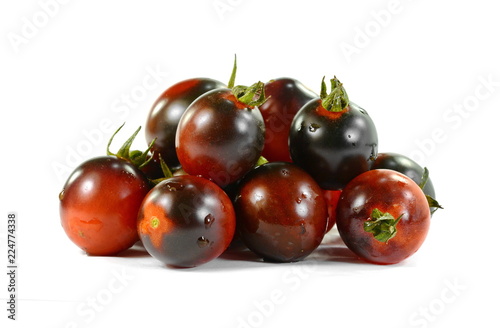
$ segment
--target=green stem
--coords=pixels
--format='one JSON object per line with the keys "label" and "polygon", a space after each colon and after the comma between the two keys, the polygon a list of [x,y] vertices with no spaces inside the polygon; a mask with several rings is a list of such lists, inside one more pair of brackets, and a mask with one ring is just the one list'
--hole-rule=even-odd
{"label": "green stem", "polygon": [[228,88],[231,89],[234,87],[236,75],[237,69],[237,58],[235,53],[234,58],[234,60],[233,67],[229,82],[228,83]]}
{"label": "green stem", "polygon": [[330,80],[331,84],[331,90],[329,94],[327,94],[325,81],[323,77],[321,88],[321,92],[320,95],[322,102],[323,107],[329,111],[334,112],[339,112],[344,110],[349,104],[349,98],[345,89],[344,88],[342,83],[335,77]]}
{"label": "green stem", "polygon": [[141,128],[140,126],[133,134],[133,135],[126,140],[117,153],[111,152],[110,147],[115,137],[125,124],[124,122],[113,134],[108,142],[106,151],[108,156],[116,156],[116,157],[130,162],[138,168],[141,168],[147,164],[151,160],[152,156],[149,155],[149,151],[150,152],[156,139],[153,140],[145,151],[134,150],[130,150],[131,147],[135,139]]}
{"label": "green stem", "polygon": [[385,213],[381,212],[377,207],[372,211],[370,219],[364,222],[364,231],[372,233],[375,239],[381,242],[387,243],[388,241],[396,235],[397,231],[396,226],[402,217],[402,213],[396,220],[390,213]]}

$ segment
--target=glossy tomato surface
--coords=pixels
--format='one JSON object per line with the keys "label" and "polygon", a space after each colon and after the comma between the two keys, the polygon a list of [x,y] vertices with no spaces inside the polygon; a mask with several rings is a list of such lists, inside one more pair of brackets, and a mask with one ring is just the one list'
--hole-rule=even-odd
{"label": "glossy tomato surface", "polygon": [[214,182],[220,186],[226,186],[240,179],[255,165],[261,154],[264,144],[264,124],[262,116],[257,107],[250,108],[237,100],[230,89],[217,89],[204,94],[191,104],[181,118],[176,135],[176,149],[179,160],[183,168],[188,174],[201,176]]}
{"label": "glossy tomato surface", "polygon": [[90,255],[113,255],[129,248],[138,240],[136,225],[137,215],[141,202],[150,189],[150,184],[142,173],[127,161],[110,156],[104,156],[88,160],[75,169],[66,182],[60,195],[60,216],[63,229],[71,240],[78,246]]}
{"label": "glossy tomato surface", "polygon": [[331,112],[325,109],[322,105],[321,99],[316,99],[307,103],[296,115],[292,123],[289,139],[289,143],[292,160],[313,176],[323,189],[330,190],[340,190],[351,180],[361,173],[369,170],[371,161],[376,158],[378,150],[378,135],[373,121],[365,110],[351,102],[345,109],[339,112]]}
{"label": "glossy tomato surface", "polygon": [[237,216],[237,228],[240,236],[248,248],[266,260],[280,262],[298,261],[303,259],[319,246],[325,234],[327,222],[327,208],[321,189],[311,176],[294,164],[283,162],[271,162],[262,165],[248,173],[241,182],[235,200],[235,209]]}
{"label": "glossy tomato surface", "polygon": [[228,247],[234,235],[236,222],[233,205],[231,201],[221,188],[209,180],[199,177],[187,175],[181,175],[164,180],[154,187],[145,198],[139,213],[137,225],[140,238],[148,252],[158,260],[172,267],[193,267],[203,264],[216,258]]}
{"label": "glossy tomato surface", "polygon": [[[418,184],[421,183],[424,172],[424,168],[414,161],[408,157],[404,155],[396,153],[389,152],[385,153],[379,153],[375,161],[372,162],[371,169],[391,169],[402,173],[410,178]],[[432,198],[436,198],[435,190],[432,182],[429,177],[423,189],[424,193],[432,197]]]}
{"label": "glossy tomato surface", "polygon": [[147,118],[146,125],[146,138],[148,145],[156,138],[153,149],[156,158],[160,155],[165,161],[167,165],[173,169],[179,167],[179,162],[177,158],[175,147],[175,135],[180,118],[189,105],[197,98],[203,94],[213,89],[226,87],[223,83],[209,78],[194,78],[178,82],[165,90],[154,103]]}
{"label": "glossy tomato surface", "polygon": [[265,122],[265,143],[262,155],[269,161],[284,161],[291,162],[292,160],[289,153],[288,140],[291,123],[295,115],[300,109],[304,105],[309,101],[317,97],[317,95],[306,87],[300,82],[291,78],[279,78],[266,83],[265,88],[265,95],[269,99],[259,107]]}
{"label": "glossy tomato surface", "polygon": [[[366,172],[352,180],[343,190],[337,206],[337,228],[342,239],[350,250],[366,261],[379,264],[394,264],[402,261],[415,253],[423,243],[429,230],[431,217],[427,200],[423,192],[417,184],[407,176],[392,170],[379,169]],[[389,214],[394,220],[386,215],[386,220],[378,220],[380,230],[378,236],[393,234],[387,241],[381,241],[375,238],[376,234],[365,230],[377,223],[372,219],[375,210]],[[387,226],[396,222],[394,231]]]}

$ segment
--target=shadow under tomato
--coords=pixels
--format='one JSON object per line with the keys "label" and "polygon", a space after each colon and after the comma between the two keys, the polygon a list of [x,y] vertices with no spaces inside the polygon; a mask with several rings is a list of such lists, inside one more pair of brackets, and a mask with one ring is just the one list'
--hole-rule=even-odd
{"label": "shadow under tomato", "polygon": [[138,242],[135,244],[130,248],[116,255],[116,257],[125,258],[134,258],[151,257],[151,256],[146,250],[142,244],[141,242]]}

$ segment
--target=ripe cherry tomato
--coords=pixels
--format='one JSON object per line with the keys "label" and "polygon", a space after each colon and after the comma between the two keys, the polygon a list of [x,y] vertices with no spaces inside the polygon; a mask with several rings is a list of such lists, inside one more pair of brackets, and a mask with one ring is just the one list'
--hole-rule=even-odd
{"label": "ripe cherry tomato", "polygon": [[60,214],[62,226],[69,238],[78,246],[90,255],[113,255],[129,248],[138,240],[136,224],[138,211],[144,197],[150,189],[149,181],[141,171],[128,161],[112,156],[104,156],[91,159],[83,163],[75,169],[66,182],[60,195]]}
{"label": "ripe cherry tomato", "polygon": [[430,212],[426,196],[420,188],[411,178],[393,170],[377,169],[363,173],[351,181],[343,190],[337,206],[337,228],[342,239],[349,249],[361,258],[369,262],[380,264],[392,264],[400,262],[412,255],[418,250],[426,238],[430,225]]}
{"label": "ripe cherry tomato", "polygon": [[[183,168],[188,174],[201,176],[211,180],[221,186],[226,186],[240,179],[255,165],[261,154],[264,144],[264,124],[262,116],[257,107],[246,102],[239,98],[239,93],[234,94],[231,89],[222,88],[211,91],[201,96],[189,106],[181,118],[178,127],[176,137],[176,149],[179,160]],[[259,87],[263,89],[263,83]]]}
{"label": "ripe cherry tomato", "polygon": [[[160,155],[169,167],[173,169],[180,166],[176,153],[175,146],[175,135],[179,120],[186,109],[196,98],[209,91],[217,88],[221,88],[225,86],[222,82],[207,78],[194,78],[179,82],[166,89],[155,102],[150,111],[147,119],[145,133],[148,144],[156,138],[153,148],[156,158]],[[155,165],[159,169],[159,164]],[[161,173],[160,169],[156,172]],[[153,166],[154,162],[149,165]]]}
{"label": "ripe cherry tomato", "polygon": [[234,235],[236,222],[233,205],[231,201],[221,188],[209,180],[199,177],[186,175],[172,177],[162,181],[151,190],[145,198],[139,212],[137,224],[140,238],[148,252],[158,260],[172,267],[192,267],[200,265],[218,257],[229,245]]}
{"label": "ripe cherry tomato", "polygon": [[265,144],[262,154],[269,162],[280,161],[284,161],[291,162],[288,144],[288,140],[291,123],[298,110],[309,101],[317,97],[315,93],[308,89],[300,82],[294,79],[288,78],[280,78],[266,83],[265,88],[265,93],[268,98],[266,102],[259,107],[265,122]]}
{"label": "ripe cherry tomato", "polygon": [[327,96],[324,80],[322,84],[322,91],[320,97],[307,103],[296,115],[292,123],[289,139],[290,152],[293,162],[300,166],[313,176],[323,189],[330,190],[340,190],[353,178],[369,169],[369,162],[376,158],[377,154],[378,140],[377,132],[374,123],[366,111],[350,101],[341,83],[335,77],[332,81],[332,92]]}
{"label": "ripe cherry tomato", "polygon": [[325,233],[327,222],[327,210],[322,191],[318,185],[311,176],[294,164],[286,162],[269,162],[258,167],[251,171],[242,179],[234,202],[237,219],[237,228],[240,236],[248,248],[268,261],[287,262],[302,260],[320,245]]}

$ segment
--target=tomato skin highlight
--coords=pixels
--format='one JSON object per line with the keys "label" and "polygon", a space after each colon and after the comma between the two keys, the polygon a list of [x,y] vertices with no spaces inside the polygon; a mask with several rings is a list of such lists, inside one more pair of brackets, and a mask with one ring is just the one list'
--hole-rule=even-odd
{"label": "tomato skin highlight", "polygon": [[151,190],[145,198],[138,215],[137,227],[141,241],[146,249],[154,258],[171,267],[194,267],[213,260],[226,250],[234,236],[236,222],[234,209],[231,201],[221,188],[209,180],[199,177],[186,175],[172,177],[161,182]]}
{"label": "tomato skin highlight", "polygon": [[[155,142],[152,149],[155,155],[155,160],[159,154],[170,168],[173,169],[180,167],[175,148],[175,135],[179,121],[183,113],[194,100],[203,94],[214,89],[225,87],[224,83],[208,78],[193,78],[178,82],[165,90],[157,99],[154,103],[147,117],[145,133],[148,145],[156,138]],[[157,179],[160,176],[152,176]],[[161,173],[161,170],[156,171]]]}
{"label": "tomato skin highlight", "polygon": [[292,160],[313,176],[324,190],[340,190],[351,180],[360,174],[369,170],[371,161],[376,158],[378,150],[378,136],[374,123],[366,111],[353,103],[349,103],[345,109],[339,112],[330,112],[322,106],[321,98],[312,100],[302,107],[295,117],[290,130],[289,143]]}
{"label": "tomato skin highlight", "polygon": [[183,168],[188,174],[201,176],[214,182],[222,188],[240,179],[253,168],[260,156],[264,145],[264,136],[265,130],[262,116],[257,107],[249,108],[243,103],[237,100],[230,89],[217,89],[204,94],[191,104],[181,118],[176,135],[176,149],[179,160]]}
{"label": "tomato skin highlight", "polygon": [[139,240],[136,227],[137,214],[144,196],[148,193],[151,187],[149,182],[145,176],[129,162],[112,156],[103,156],[88,160],[77,167],[67,180],[60,195],[60,216],[63,229],[72,242],[82,249],[89,255],[103,256],[114,255],[129,248]]}
{"label": "tomato skin highlight", "polygon": [[318,247],[325,234],[328,214],[322,191],[311,176],[294,164],[286,162],[269,162],[258,167],[247,174],[241,181],[234,201],[239,235],[249,249],[266,260],[276,262],[290,262],[302,260]]}
{"label": "tomato skin highlight", "polygon": [[[343,190],[337,206],[337,228],[342,239],[349,249],[361,258],[369,262],[379,264],[393,264],[398,263],[414,254],[424,242],[430,226],[430,213],[427,200],[424,193],[416,183],[408,177],[396,171],[384,169],[376,169],[364,173],[352,180]],[[373,234],[364,230],[364,224],[370,217],[374,209],[389,213],[395,218],[402,217],[396,226],[397,234],[386,242],[381,242],[375,239]]]}
{"label": "tomato skin highlight", "polygon": [[288,145],[288,140],[291,123],[296,114],[304,104],[318,96],[315,93],[308,89],[300,82],[291,78],[279,78],[266,83],[265,88],[265,94],[268,98],[266,102],[259,107],[265,122],[265,144],[262,154],[269,162],[280,161],[292,162]]}

